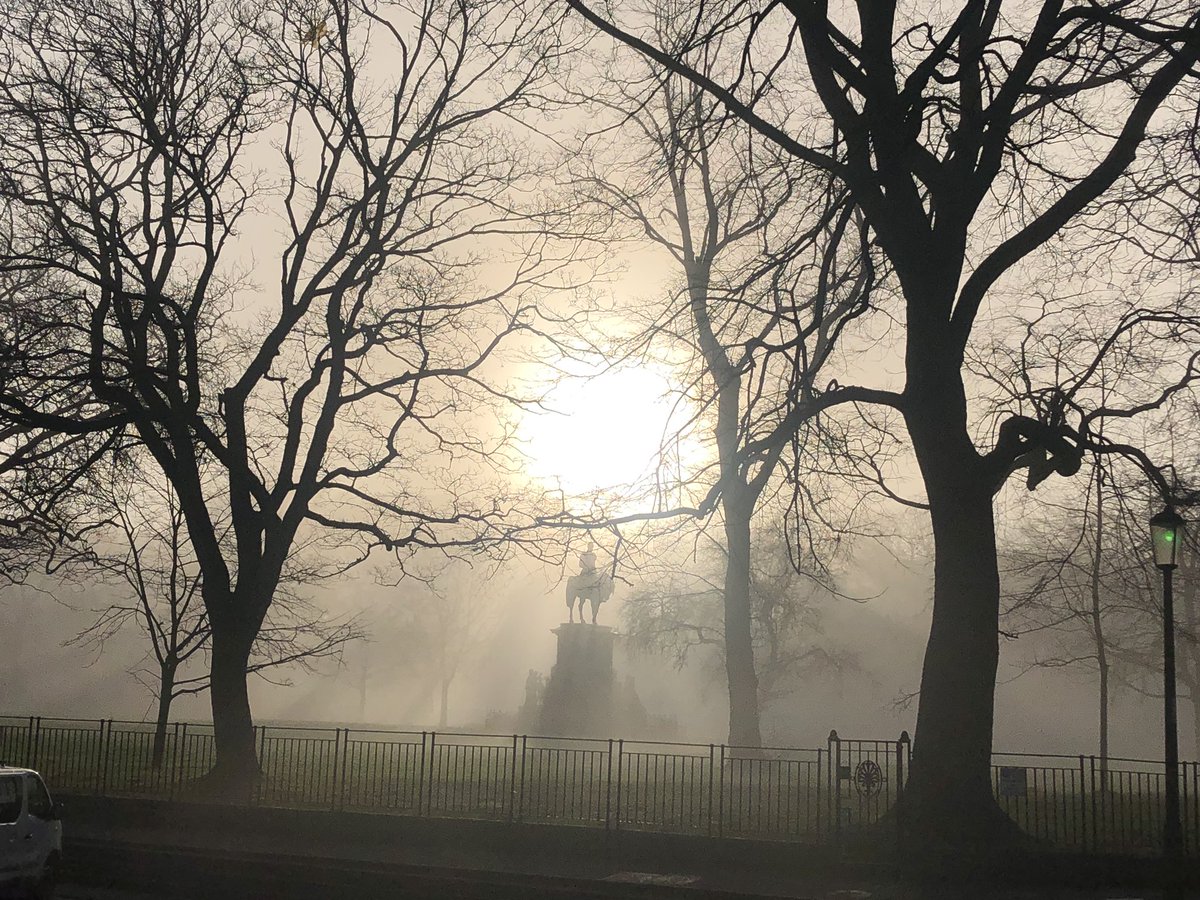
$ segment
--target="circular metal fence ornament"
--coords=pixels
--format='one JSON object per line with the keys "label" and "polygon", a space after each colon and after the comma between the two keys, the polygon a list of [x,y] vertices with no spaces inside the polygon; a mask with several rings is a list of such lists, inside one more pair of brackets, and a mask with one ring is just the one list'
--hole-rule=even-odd
{"label": "circular metal fence ornament", "polygon": [[884,779],[882,768],[873,760],[867,759],[860,762],[855,771],[853,782],[859,795],[871,800],[881,792]]}

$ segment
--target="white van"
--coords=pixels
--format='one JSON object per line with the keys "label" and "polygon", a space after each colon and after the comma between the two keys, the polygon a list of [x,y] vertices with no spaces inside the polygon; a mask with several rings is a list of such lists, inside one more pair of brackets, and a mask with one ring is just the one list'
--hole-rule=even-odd
{"label": "white van", "polygon": [[62,831],[58,805],[54,803],[40,775],[29,769],[0,766],[0,892],[9,893],[14,890],[39,900],[53,897],[57,870],[62,850]]}

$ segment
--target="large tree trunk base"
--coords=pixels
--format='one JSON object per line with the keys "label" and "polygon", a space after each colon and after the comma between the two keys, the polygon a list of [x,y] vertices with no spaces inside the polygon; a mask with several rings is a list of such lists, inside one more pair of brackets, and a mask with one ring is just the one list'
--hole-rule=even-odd
{"label": "large tree trunk base", "polygon": [[1002,862],[1016,850],[1037,848],[1038,841],[1026,833],[990,797],[985,800],[976,799],[947,810],[943,804],[922,803],[918,796],[907,795],[892,815],[894,828],[898,829],[902,868],[916,876],[937,878],[966,876]]}
{"label": "large tree trunk base", "polygon": [[218,800],[230,802],[246,803],[252,800],[262,776],[256,760],[252,765],[244,763],[239,765],[221,764],[216,765],[208,772],[189,782],[184,790],[185,794],[198,799]]}

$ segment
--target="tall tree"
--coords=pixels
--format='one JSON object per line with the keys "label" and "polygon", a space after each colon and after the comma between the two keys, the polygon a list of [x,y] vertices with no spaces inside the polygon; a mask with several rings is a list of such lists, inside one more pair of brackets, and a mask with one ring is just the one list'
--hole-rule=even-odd
{"label": "tall tree", "polygon": [[[796,407],[812,399],[829,380],[841,332],[869,308],[877,275],[865,228],[842,188],[823,170],[793,158],[726,111],[702,89],[673,73],[663,74],[631,54],[621,52],[589,92],[596,115],[578,164],[580,184],[593,202],[627,226],[632,239],[652,241],[669,256],[673,275],[666,303],[659,303],[625,353],[644,353],[649,347],[672,358],[686,355],[695,372],[684,389],[696,418],[685,426],[687,438],[712,448],[713,468],[690,476],[695,483],[720,482],[717,510],[722,538],[723,653],[729,706],[729,742],[742,747],[761,746],[759,673],[756,668],[752,521],[761,502],[782,475],[811,469],[788,455],[813,453],[819,441],[798,436],[754,455],[742,452],[771,434]],[[713,48],[691,55],[670,3],[660,3],[653,11],[655,38],[712,79],[723,63]],[[761,102],[782,102],[766,80],[755,88]]]}
{"label": "tall tree", "polygon": [[0,416],[20,437],[4,447],[11,458],[85,434],[124,435],[145,447],[178,498],[201,579],[201,594],[211,631],[211,695],[216,751],[214,784],[243,791],[258,771],[246,671],[291,551],[316,528],[340,533],[347,566],[377,548],[397,553],[491,542],[514,505],[500,489],[478,487],[506,436],[495,411],[521,399],[507,391],[497,356],[512,338],[536,332],[536,298],[565,281],[575,244],[559,238],[554,211],[528,205],[544,198],[524,125],[543,111],[564,49],[560,12],[519,0],[408,2],[276,0],[256,6],[222,0],[21,1],[8,9],[0,84],[0,197],[11,212],[12,240],[0,261],[4,271],[45,271],[52,316],[0,361]]}
{"label": "tall tree", "polygon": [[478,663],[478,655],[496,627],[495,606],[492,602],[496,582],[489,587],[489,577],[496,574],[489,566],[474,571],[466,565],[451,561],[419,588],[409,590],[394,603],[390,626],[391,636],[385,652],[398,661],[398,668],[419,680],[436,699],[437,728],[446,728],[450,715],[450,693],[455,681]]}
{"label": "tall tree", "polygon": [[[73,578],[99,579],[114,586],[122,596],[104,607],[92,610],[97,618],[69,642],[101,653],[118,632],[139,631],[147,647],[132,673],[154,696],[156,710],[151,762],[156,769],[162,763],[173,702],[180,697],[207,692],[210,682],[207,667],[211,630],[201,599],[202,575],[187,538],[183,512],[169,485],[126,460],[92,474],[89,500],[99,524],[88,532],[90,565],[73,573]],[[247,672],[277,678],[277,669],[294,666],[310,668],[322,659],[340,656],[344,645],[362,636],[355,621],[330,619],[300,593],[320,575],[317,565],[300,568],[292,557],[248,659]]]}
{"label": "tall tree", "polygon": [[1110,713],[1112,692],[1119,683],[1129,681],[1132,654],[1161,629],[1157,616],[1148,608],[1147,597],[1152,594],[1144,543],[1145,524],[1139,497],[1129,497],[1128,486],[1115,482],[1112,468],[1104,458],[1089,459],[1090,489],[1080,505],[1073,492],[1060,490],[1054,497],[1020,506],[1020,523],[1000,548],[1005,632],[1013,636],[1031,638],[1035,649],[1025,668],[1073,668],[1095,673],[1097,696],[1097,728],[1101,773],[1107,772],[1110,753]]}
{"label": "tall tree", "polygon": [[[805,679],[824,670],[852,667],[853,655],[822,640],[823,600],[833,597],[836,590],[821,567],[813,562],[799,572],[781,522],[756,531],[750,577],[749,599],[752,642],[757,678],[756,714],[761,719],[772,704],[797,688]],[[661,552],[656,566],[639,566],[639,574],[622,606],[623,626],[637,648],[668,654],[680,669],[698,656],[702,664],[725,668],[724,655],[729,652],[725,635],[724,542],[701,535],[697,557],[686,561]]]}
{"label": "tall tree", "polygon": [[[911,833],[930,845],[986,842],[1011,828],[992,798],[990,767],[1000,607],[993,496],[1015,468],[1032,465],[1030,482],[1079,470],[1081,450],[1093,441],[1100,409],[1079,410],[1064,393],[1034,414],[1005,417],[994,438],[973,433],[963,368],[969,342],[993,285],[1092,207],[1129,171],[1148,133],[1171,118],[1165,104],[1183,91],[1200,55],[1200,20],[1191,5],[1167,0],[1076,2],[1045,0],[1002,12],[1002,0],[969,0],[930,18],[890,2],[860,2],[840,13],[821,0],[732,0],[700,16],[680,6],[693,47],[736,44],[737,77],[720,81],[698,70],[674,47],[661,47],[634,12],[603,14],[586,0],[566,2],[598,28],[708,92],[755,129],[800,160],[827,170],[844,183],[892,265],[904,299],[904,391],[867,397],[852,386],[833,385],[809,406],[870,399],[896,408],[904,418],[927,494],[936,554],[933,616],[924,662],[911,779],[906,795]],[[804,79],[818,97],[825,141],[805,140],[793,122],[758,108],[751,75],[764,72]],[[751,446],[758,453],[785,435]]]}

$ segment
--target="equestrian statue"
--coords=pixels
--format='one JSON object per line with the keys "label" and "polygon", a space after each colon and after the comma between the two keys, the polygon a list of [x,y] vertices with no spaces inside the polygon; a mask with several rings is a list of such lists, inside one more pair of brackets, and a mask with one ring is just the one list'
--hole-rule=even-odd
{"label": "equestrian statue", "polygon": [[598,571],[596,567],[596,556],[592,548],[580,555],[581,572],[567,577],[565,596],[570,615],[570,622],[575,623],[575,605],[578,600],[580,624],[584,622],[583,600],[588,600],[591,605],[591,624],[596,625],[599,606],[611,596],[613,591],[613,577],[611,573]]}

